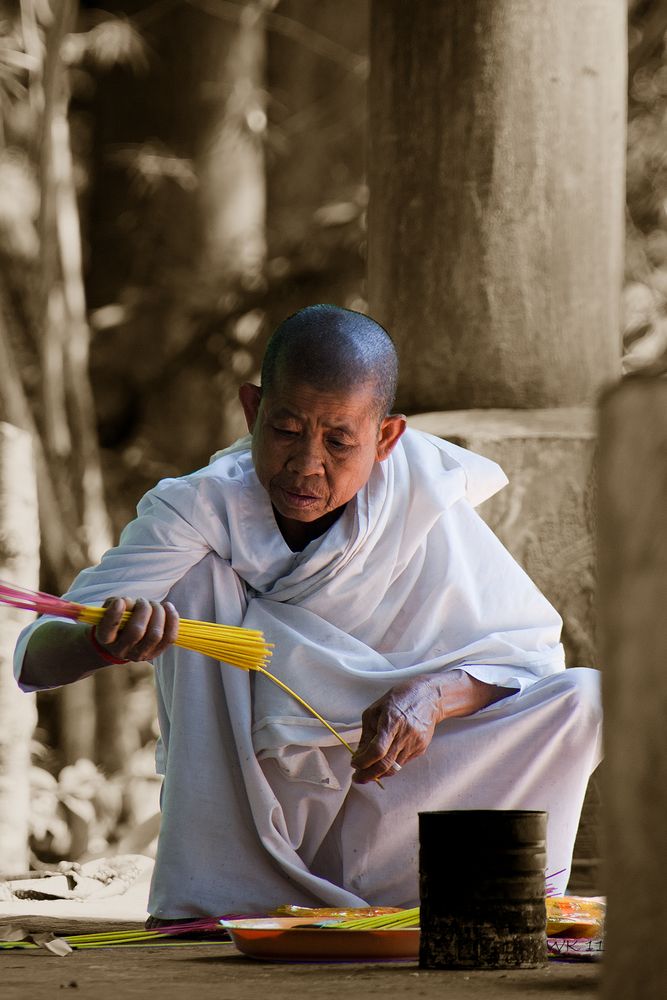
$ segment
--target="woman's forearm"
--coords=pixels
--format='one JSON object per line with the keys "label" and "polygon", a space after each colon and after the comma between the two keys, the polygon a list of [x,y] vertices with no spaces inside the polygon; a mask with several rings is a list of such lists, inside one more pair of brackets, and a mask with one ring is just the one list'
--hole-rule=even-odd
{"label": "woman's forearm", "polygon": [[35,630],[27,645],[20,681],[26,685],[39,688],[55,687],[73,682],[103,667],[128,661],[153,660],[178,638],[179,616],[170,601],[156,602],[141,598],[110,597],[104,604],[104,614],[95,627],[95,640],[91,636],[91,626],[79,623],[48,621]]}
{"label": "woman's forearm", "polygon": [[47,621],[33,632],[26,647],[20,679],[21,683],[38,688],[45,688],[65,685],[84,677],[97,669],[110,665],[109,660],[97,651],[90,638],[91,627],[85,624],[56,621]]}
{"label": "woman's forearm", "polygon": [[465,717],[516,692],[515,689],[501,687],[478,680],[462,669],[453,669],[438,675],[434,675],[428,679],[433,685],[433,689],[438,705],[438,722],[448,718]]}

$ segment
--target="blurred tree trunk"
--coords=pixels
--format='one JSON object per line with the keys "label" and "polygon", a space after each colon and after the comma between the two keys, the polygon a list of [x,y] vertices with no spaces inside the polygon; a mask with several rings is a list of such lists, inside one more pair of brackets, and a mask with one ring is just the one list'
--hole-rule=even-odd
{"label": "blurred tree trunk", "polygon": [[368,0],[346,5],[344,18],[338,0],[283,0],[267,18],[267,75],[269,130],[267,157],[267,230],[269,273],[281,279],[280,292],[270,304],[268,331],[290,313],[316,300],[364,309],[365,257],[365,170],[368,56]]}
{"label": "blurred tree trunk", "polygon": [[[217,303],[222,296],[262,286],[266,253],[265,219],[266,209],[266,188],[263,138],[266,128],[266,98],[265,75],[266,45],[263,14],[271,0],[254,0],[243,4],[238,21],[227,23],[225,53],[212,52],[211,63],[215,68],[212,98],[220,100],[222,115],[201,133],[196,163],[200,184],[200,208],[205,221],[204,244],[199,265],[200,273],[209,273],[213,279],[209,301]],[[241,332],[232,324],[229,330],[229,345],[219,356],[224,361],[218,382],[220,397],[219,444],[226,443],[247,432],[236,396],[239,376],[253,375],[252,358],[246,349],[249,342],[243,326]],[[221,8],[214,3],[203,5],[212,15]]]}
{"label": "blurred tree trunk", "polygon": [[[264,79],[265,41],[262,14],[264,3],[251,0],[240,7],[238,21],[221,22],[211,15],[205,37],[206,44],[199,47],[197,55],[202,62],[200,94],[190,94],[203,109],[210,107],[196,136],[195,165],[199,183],[199,211],[202,224],[203,243],[197,265],[200,274],[208,276],[212,293],[216,299],[223,288],[254,287],[262,277],[265,255],[265,187],[262,137],[266,126]],[[214,3],[210,9],[212,15],[216,8]]]}
{"label": "blurred tree trunk", "polygon": [[[20,36],[30,65],[23,119],[6,123],[8,141],[32,175],[40,196],[35,240],[37,251],[23,260],[5,246],[0,298],[5,323],[0,370],[0,403],[6,419],[32,433],[38,478],[44,585],[61,592],[67,589],[75,573],[96,560],[109,545],[111,538],[104,497],[88,365],[89,335],[83,286],[79,217],[69,129],[70,69],[64,58],[64,46],[75,28],[79,5],[72,0],[56,0],[48,19],[39,24],[44,12],[27,1],[23,6]],[[94,681],[87,680],[63,689],[59,696],[62,749],[66,763],[94,753]]]}
{"label": "blurred tree trunk", "polygon": [[[67,115],[69,97],[67,71],[61,52],[62,44],[73,25],[77,7],[71,0],[60,0],[45,35],[41,61],[31,80],[29,101],[33,116],[33,134],[26,139],[26,125],[23,121],[16,146],[29,155],[38,185],[40,203],[37,239],[37,259],[10,246],[0,247],[2,262],[0,302],[5,317],[0,372],[0,407],[9,421],[33,433],[38,475],[44,577],[51,585],[64,590],[75,573],[108,547],[109,531],[103,495],[88,371],[88,336],[81,270],[81,249]],[[12,137],[10,128],[9,147],[13,154]]]}
{"label": "blurred tree trunk", "polygon": [[113,666],[99,671],[94,675],[95,687],[95,705],[94,760],[107,775],[115,774],[125,769],[133,753],[141,747],[138,734],[127,718],[127,699],[129,683],[127,668]]}
{"label": "blurred tree trunk", "polygon": [[61,0],[54,8],[54,17],[46,38],[43,86],[44,102],[40,156],[40,211],[41,349],[43,425],[46,451],[57,485],[64,517],[71,526],[70,537],[78,541],[74,570],[97,559],[110,545],[110,529],[105,506],[95,424],[95,413],[88,372],[89,354],[89,337],[83,281],[81,241],[68,118],[70,96],[68,67],[63,60],[63,43],[75,27],[78,5],[74,0]]}
{"label": "blurred tree trunk", "polygon": [[[19,632],[27,623],[26,616],[18,610],[0,605],[0,876],[26,871],[30,865],[28,847],[31,761],[30,746],[36,719],[35,696],[20,692],[14,680],[12,668],[13,651]],[[5,423],[0,423],[0,577],[21,586],[33,589],[39,585],[39,530],[36,480],[29,433]],[[0,325],[0,339],[5,333]]]}
{"label": "blurred tree trunk", "polygon": [[[137,2],[112,3],[113,12],[131,15],[147,41],[150,70],[139,78],[117,68],[99,81],[91,109],[95,121],[90,216],[91,250],[88,283],[90,301],[105,331],[94,344],[93,373],[104,444],[117,449],[128,448],[133,469],[142,468],[148,440],[153,464],[144,470],[146,487],[161,475],[178,474],[207,461],[222,439],[226,403],[238,378],[235,371],[247,363],[231,331],[217,326],[212,317],[231,311],[244,292],[261,284],[264,264],[264,0],[240,3],[202,3],[143,11]],[[185,366],[181,356],[204,328],[211,330]]]}
{"label": "blurred tree trunk", "polygon": [[[88,284],[92,307],[103,317],[107,306],[121,321],[98,334],[93,355],[93,372],[104,443],[118,447],[132,440],[131,461],[141,463],[145,440],[150,441],[151,466],[144,471],[147,488],[163,475],[188,472],[193,462],[202,465],[219,446],[236,386],[234,342],[216,331],[210,344],[186,365],[177,360],[208,314],[224,302],[261,281],[264,263],[264,57],[263,2],[179,7],[144,15],[143,4],[120,2],[106,6],[116,14],[131,16],[148,43],[149,72],[137,75],[120,66],[98,80],[93,107],[94,124]],[[137,739],[124,723],[127,672],[106,669],[94,675],[97,707],[96,759],[110,774],[122,767]],[[119,522],[130,516],[139,496],[125,497]]]}
{"label": "blurred tree trunk", "polygon": [[[321,0],[315,5],[308,0],[282,0],[275,12],[293,27],[287,34],[281,22],[268,21],[267,48],[267,87],[271,98],[269,108],[270,142],[267,168],[268,207],[267,232],[270,256],[302,253],[305,245],[321,230],[321,209],[328,204],[342,204],[347,196],[351,213],[364,180],[366,117],[366,81],[368,73],[368,0],[351,5],[342,19],[338,0]],[[338,225],[345,221],[340,213]]]}
{"label": "blurred tree trunk", "polygon": [[[40,211],[41,351],[43,424],[45,449],[69,537],[79,543],[73,546],[74,564],[59,566],[59,582],[67,573],[66,588],[74,571],[96,561],[112,541],[106,511],[98,453],[94,407],[88,373],[89,338],[83,281],[78,209],[74,182],[68,117],[70,96],[69,69],[63,61],[63,45],[68,35],[75,30],[78,6],[75,0],[59,0],[46,36],[43,84],[44,94],[40,165]],[[82,757],[95,758],[95,682],[92,677],[60,690],[60,747],[65,763],[72,763]],[[109,706],[106,711],[121,712],[121,705]]]}

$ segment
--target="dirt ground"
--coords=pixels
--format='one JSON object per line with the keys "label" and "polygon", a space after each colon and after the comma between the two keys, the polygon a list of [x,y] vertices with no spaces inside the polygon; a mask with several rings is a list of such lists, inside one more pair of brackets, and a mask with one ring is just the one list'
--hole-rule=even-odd
{"label": "dirt ground", "polygon": [[0,995],[3,1000],[42,1000],[69,995],[84,1000],[131,1000],[153,997],[157,1000],[295,1000],[350,1000],[410,997],[432,1000],[519,1000],[523,998],[595,1000],[601,967],[596,963],[550,962],[546,969],[535,970],[462,972],[420,970],[416,962],[388,964],[272,964],[245,958],[230,944],[219,943],[157,948],[112,948],[73,953],[61,959],[44,952],[7,951],[0,954]]}

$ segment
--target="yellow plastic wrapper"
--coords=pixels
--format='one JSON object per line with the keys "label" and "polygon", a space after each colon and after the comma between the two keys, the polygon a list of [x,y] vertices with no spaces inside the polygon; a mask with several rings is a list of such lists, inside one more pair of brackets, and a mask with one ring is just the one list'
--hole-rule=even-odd
{"label": "yellow plastic wrapper", "polygon": [[602,939],[604,932],[605,904],[604,900],[597,898],[570,896],[555,896],[546,898],[547,924],[547,938],[590,939]]}

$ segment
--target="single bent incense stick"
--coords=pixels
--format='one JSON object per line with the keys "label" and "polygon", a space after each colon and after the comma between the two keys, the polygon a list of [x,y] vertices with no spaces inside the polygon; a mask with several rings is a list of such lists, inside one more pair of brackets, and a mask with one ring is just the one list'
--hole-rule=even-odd
{"label": "single bent incense stick", "polygon": [[[247,671],[253,670],[263,675],[289,694],[331,732],[342,745],[353,755],[354,749],[317,711],[286,684],[267,669],[266,664],[272,654],[272,644],[265,643],[263,632],[246,628],[180,618],[178,633],[174,644],[205,655]],[[0,602],[19,609],[66,618],[92,625],[99,623],[105,613],[105,608],[80,604],[38,591],[33,591],[0,581]],[[121,618],[121,626],[129,620],[131,612],[126,611]],[[374,780],[383,787],[378,779]]]}

